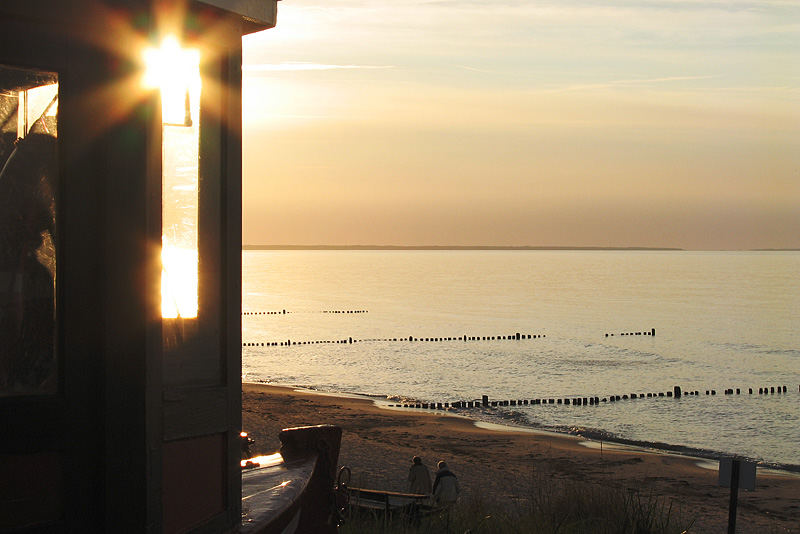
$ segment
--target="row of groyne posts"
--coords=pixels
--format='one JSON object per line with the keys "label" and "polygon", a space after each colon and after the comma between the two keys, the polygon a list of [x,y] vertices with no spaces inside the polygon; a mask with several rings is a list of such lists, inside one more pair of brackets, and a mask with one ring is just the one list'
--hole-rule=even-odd
{"label": "row of groyne posts", "polygon": [[[629,332],[622,332],[617,335],[621,336],[642,336],[640,335],[649,336],[655,336],[656,334],[655,328],[653,328],[648,331],[647,330],[643,331]],[[616,335],[613,333],[605,333],[605,337],[613,337]]]}
{"label": "row of groyne posts", "polygon": [[[284,340],[286,341],[243,342],[242,347],[285,347],[303,345],[332,344],[352,344],[362,342],[418,342],[493,341],[539,339],[548,337],[544,334],[525,334],[517,332],[513,334],[490,336],[470,336],[465,334],[460,336],[416,337],[415,336],[383,338],[353,339],[353,337],[325,340],[302,341]],[[614,333],[605,333],[605,337],[624,336],[656,336],[656,328],[652,328],[648,330]],[[317,313],[330,313],[334,314],[345,313],[367,313],[367,311],[354,310],[344,311],[323,311]],[[246,312],[242,315],[282,314],[293,313],[284,311],[282,312]]]}
{"label": "row of groyne posts", "polygon": [[[680,398],[684,396],[693,396],[697,397],[701,395],[699,390],[693,390],[684,392],[680,386],[674,386],[672,391],[652,393],[634,393],[619,395],[611,395],[601,398],[597,396],[581,397],[577,396],[573,397],[504,400],[490,401],[488,395],[483,395],[481,400],[446,402],[412,403],[390,404],[391,407],[441,410],[466,409],[513,406],[552,405],[565,405],[588,406],[645,398]],[[748,388],[748,394],[770,395],[787,393],[787,385],[756,388]],[[743,392],[741,388],[729,388],[724,390],[724,395],[739,395]],[[715,389],[705,390],[705,395],[713,396],[717,394]],[[797,389],[800,393],[800,385]]]}
{"label": "row of groyne posts", "polygon": [[519,340],[546,338],[545,334],[527,334],[516,333],[500,336],[470,336],[466,335],[454,337],[416,337],[412,336],[397,338],[371,338],[359,340],[351,337],[335,340],[295,341],[289,340],[277,342],[246,342],[242,344],[243,347],[260,346],[289,346],[323,344],[351,344],[361,342],[418,342],[477,341]]}

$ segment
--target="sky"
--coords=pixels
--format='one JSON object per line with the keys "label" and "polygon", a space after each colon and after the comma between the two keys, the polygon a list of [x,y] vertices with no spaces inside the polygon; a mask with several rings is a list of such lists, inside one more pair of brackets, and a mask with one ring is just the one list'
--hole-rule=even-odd
{"label": "sky", "polygon": [[243,240],[245,244],[673,247],[702,250],[800,247],[800,3],[795,0],[547,0],[336,0],[281,0],[276,28],[245,37],[243,71]]}

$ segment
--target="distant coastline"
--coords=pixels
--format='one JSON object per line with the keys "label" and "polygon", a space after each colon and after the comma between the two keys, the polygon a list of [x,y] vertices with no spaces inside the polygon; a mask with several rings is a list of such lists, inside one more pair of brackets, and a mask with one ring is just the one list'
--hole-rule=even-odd
{"label": "distant coastline", "polygon": [[242,250],[544,250],[562,250],[567,251],[571,250],[584,251],[682,251],[685,249],[677,248],[647,247],[627,247],[571,246],[458,246],[454,245],[432,246],[375,245],[243,245]]}

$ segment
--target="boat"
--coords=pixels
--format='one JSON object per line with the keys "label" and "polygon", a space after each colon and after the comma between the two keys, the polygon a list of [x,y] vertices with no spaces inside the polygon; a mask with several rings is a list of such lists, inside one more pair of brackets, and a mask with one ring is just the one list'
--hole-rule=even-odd
{"label": "boat", "polygon": [[[335,534],[339,522],[338,511],[332,504],[334,500],[334,480],[341,439],[341,429],[332,424],[284,429],[279,435],[282,445],[279,452],[271,455],[242,459],[242,515],[240,532],[244,534],[288,534],[310,532],[322,534]],[[243,433],[243,451],[253,442]]]}

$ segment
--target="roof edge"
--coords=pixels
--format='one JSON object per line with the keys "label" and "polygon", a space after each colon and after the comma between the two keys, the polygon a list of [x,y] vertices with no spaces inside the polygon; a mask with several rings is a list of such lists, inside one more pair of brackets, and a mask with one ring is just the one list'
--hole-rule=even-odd
{"label": "roof edge", "polygon": [[280,0],[196,0],[202,3],[207,4],[237,15],[241,16],[243,21],[242,30],[242,35],[253,33],[271,28],[276,25],[277,11],[277,2]]}

